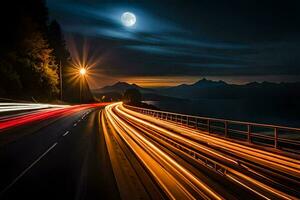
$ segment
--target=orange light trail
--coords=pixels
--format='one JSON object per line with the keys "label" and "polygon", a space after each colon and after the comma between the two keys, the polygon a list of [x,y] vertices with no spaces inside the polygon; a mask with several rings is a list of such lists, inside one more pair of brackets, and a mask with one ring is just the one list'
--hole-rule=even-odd
{"label": "orange light trail", "polygon": [[[172,122],[168,122],[127,109],[120,103],[116,103],[110,105],[105,108],[105,116],[110,125],[127,143],[130,148],[134,149],[135,154],[144,164],[148,168],[170,198],[178,198],[178,191],[181,195],[189,193],[185,198],[192,197],[197,198],[194,194],[215,199],[223,199],[222,195],[204,182],[200,181],[198,177],[163,151],[159,146],[152,142],[152,139],[160,144],[169,148],[180,145],[189,151],[200,153],[202,157],[207,158],[225,170],[224,174],[227,179],[236,183],[241,187],[254,193],[260,197],[266,199],[272,199],[274,196],[283,199],[293,199],[294,197],[267,184],[263,181],[256,179],[257,176],[266,180],[272,181],[275,184],[279,184],[261,173],[272,173],[268,170],[287,174],[296,178],[300,176],[300,160],[249,147],[226,140],[214,137]],[[256,163],[265,167],[265,171],[257,171],[255,166],[251,165],[248,166],[247,162]],[[176,186],[167,184],[171,180],[177,182]],[[161,167],[166,171],[161,172],[154,171]],[[245,160],[242,165],[240,162],[240,158]],[[163,173],[163,177],[157,175]],[[145,135],[149,136],[150,140]],[[246,169],[247,174],[244,173]],[[277,175],[272,172],[274,176]],[[208,146],[203,144],[209,144]]]}
{"label": "orange light trail", "polygon": [[[159,148],[157,146],[142,135],[132,127],[119,118],[111,109],[118,104],[113,104],[105,107],[105,113],[109,121],[112,126],[120,135],[134,151],[137,157],[148,167],[149,167],[152,174],[160,184],[169,196],[173,199],[196,199],[188,190],[183,183],[187,184],[191,188],[200,196],[207,195],[206,198],[209,197],[215,199],[224,199],[190,172],[178,163]],[[178,176],[176,179],[174,175]]]}

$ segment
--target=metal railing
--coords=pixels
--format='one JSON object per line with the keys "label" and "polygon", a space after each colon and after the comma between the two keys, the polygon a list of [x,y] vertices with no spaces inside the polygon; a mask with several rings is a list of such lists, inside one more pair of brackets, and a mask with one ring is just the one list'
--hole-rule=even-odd
{"label": "metal railing", "polygon": [[255,144],[272,147],[276,149],[291,151],[298,153],[300,153],[300,128],[295,128],[275,125],[255,123],[221,119],[188,115],[164,111],[148,109],[126,105],[124,103],[124,107],[143,114],[149,115],[162,120],[172,121],[183,126],[203,131],[204,133],[217,135],[221,137],[245,141]]}

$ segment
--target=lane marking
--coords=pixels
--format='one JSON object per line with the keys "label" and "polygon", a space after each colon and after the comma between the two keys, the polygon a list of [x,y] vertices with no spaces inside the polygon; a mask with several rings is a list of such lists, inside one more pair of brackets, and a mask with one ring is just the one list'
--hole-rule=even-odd
{"label": "lane marking", "polygon": [[64,137],[69,134],[69,131],[66,131],[63,135]]}
{"label": "lane marking", "polygon": [[77,123],[74,123],[73,127],[77,126]]}
{"label": "lane marking", "polygon": [[0,196],[2,196],[2,194],[3,194],[8,190],[20,179],[37,163],[50,151],[59,143],[56,142],[50,147],[40,156],[30,165],[19,175],[7,186],[1,191]]}

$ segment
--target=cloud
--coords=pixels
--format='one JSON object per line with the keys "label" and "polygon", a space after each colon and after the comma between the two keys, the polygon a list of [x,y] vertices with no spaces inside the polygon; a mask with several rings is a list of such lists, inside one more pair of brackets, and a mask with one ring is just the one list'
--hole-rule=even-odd
{"label": "cloud", "polygon": [[[200,76],[204,75],[217,76],[237,76],[244,75],[248,76],[291,75],[300,74],[300,51],[299,26],[295,26],[299,19],[293,15],[294,11],[288,4],[270,7],[265,1],[258,5],[246,0],[239,2],[218,1],[220,6],[216,7],[216,1],[196,1],[167,3],[159,1],[139,1],[135,2],[117,1],[112,2],[106,1],[102,2],[90,0],[73,2],[66,0],[50,0],[49,4],[51,16],[58,19],[62,25],[64,31],[89,40],[92,45],[102,51],[99,56],[103,61],[98,67],[103,69],[102,73],[113,76],[167,76],[171,75],[178,76]],[[137,14],[137,25],[133,28],[125,28],[120,21],[120,15],[127,10]],[[272,11],[276,13],[283,12],[281,17],[270,15]]]}

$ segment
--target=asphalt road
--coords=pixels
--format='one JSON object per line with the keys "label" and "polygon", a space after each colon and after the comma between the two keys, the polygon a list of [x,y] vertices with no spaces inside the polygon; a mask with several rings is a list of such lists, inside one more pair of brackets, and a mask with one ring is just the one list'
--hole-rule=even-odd
{"label": "asphalt road", "polygon": [[87,108],[74,113],[24,125],[8,130],[0,132],[0,158],[1,162],[0,167],[0,183],[1,199],[103,199],[119,199],[120,197],[110,162],[103,134],[99,125],[99,112],[101,112],[101,108]]}
{"label": "asphalt road", "polygon": [[149,116],[127,109],[120,102],[106,106],[99,104],[94,104],[29,111],[0,118],[0,199],[126,199],[230,199],[295,199],[300,198],[300,157],[282,152],[273,152],[245,145],[203,133],[176,123]]}

